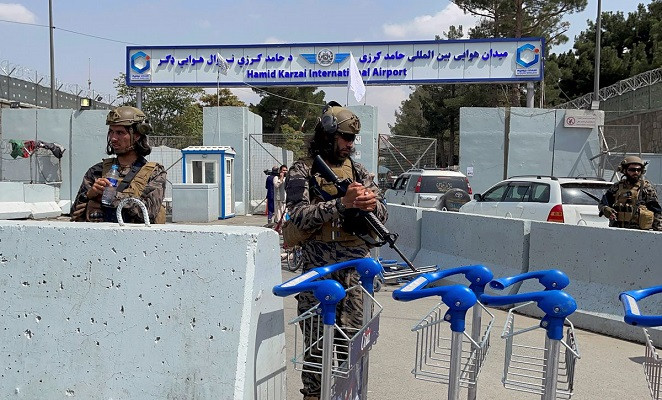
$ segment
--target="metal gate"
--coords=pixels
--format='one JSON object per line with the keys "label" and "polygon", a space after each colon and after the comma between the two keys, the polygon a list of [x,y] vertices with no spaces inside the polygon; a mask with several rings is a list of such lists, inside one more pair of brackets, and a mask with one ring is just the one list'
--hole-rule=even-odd
{"label": "metal gate", "polygon": [[637,155],[641,157],[642,149],[640,125],[600,125],[598,128],[598,134],[600,149],[600,153],[590,159],[597,164],[597,173],[599,177],[603,177],[608,180],[613,181],[616,176],[617,168],[622,159],[627,155]]}
{"label": "metal gate", "polygon": [[382,190],[390,188],[394,180],[402,173],[412,168],[422,168],[426,167],[433,168],[437,166],[436,151],[437,146],[436,139],[430,138],[396,135],[391,135],[379,134],[378,180],[379,185]]}

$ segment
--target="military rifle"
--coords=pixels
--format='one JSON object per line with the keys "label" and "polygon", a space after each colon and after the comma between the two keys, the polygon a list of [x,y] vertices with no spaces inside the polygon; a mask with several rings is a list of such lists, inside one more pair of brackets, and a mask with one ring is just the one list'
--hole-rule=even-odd
{"label": "military rifle", "polygon": [[[387,243],[402,259],[413,272],[420,272],[406,257],[397,247],[395,243],[398,237],[398,233],[391,233],[373,213],[368,211],[358,210],[357,215],[352,215],[346,212],[345,218],[348,219],[356,218],[360,221],[351,221],[359,223],[352,225],[367,228],[368,232],[352,232],[368,243],[377,246],[382,246]],[[313,166],[313,170],[319,173],[321,177],[335,186],[338,192],[338,198],[345,195],[349,186],[353,181],[349,178],[340,180],[334,172],[329,167],[319,154],[314,159]],[[370,234],[374,234],[378,240],[377,242]],[[365,231],[365,229],[360,230]]]}

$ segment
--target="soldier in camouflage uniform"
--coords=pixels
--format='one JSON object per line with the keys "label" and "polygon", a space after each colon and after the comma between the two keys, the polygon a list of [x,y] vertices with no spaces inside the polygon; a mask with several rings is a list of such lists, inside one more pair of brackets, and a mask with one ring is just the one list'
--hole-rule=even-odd
{"label": "soldier in camouflage uniform", "polygon": [[[104,222],[117,222],[116,208],[120,201],[128,197],[137,197],[146,205],[151,223],[165,223],[165,209],[163,204],[166,182],[166,173],[163,166],[154,162],[149,162],[144,158],[152,152],[146,137],[152,130],[143,112],[136,108],[122,105],[110,111],[105,122],[108,126],[107,145],[106,151],[109,156],[115,153],[116,157],[105,159],[91,167],[85,174],[77,195],[72,205],[70,214],[72,221]],[[116,196],[110,207],[102,206],[100,202],[104,190],[110,183],[105,177],[112,164],[118,165],[119,177]],[[134,203],[129,203],[122,211],[123,221],[130,223],[144,223],[143,215],[140,207]]]}
{"label": "soldier in camouflage uniform", "polygon": [[647,180],[643,178],[646,164],[637,156],[628,156],[623,159],[618,169],[623,175],[622,179],[610,187],[602,198],[599,207],[599,214],[609,218],[609,226],[632,229],[652,230],[662,230],[662,208],[659,203],[656,191],[652,184]]}
{"label": "soldier in camouflage uniform", "polygon": [[[373,176],[360,164],[353,161],[350,156],[354,153],[354,140],[360,129],[360,121],[354,113],[335,102],[329,102],[315,128],[315,133],[308,150],[308,156],[297,161],[290,167],[286,182],[287,207],[294,225],[307,239],[300,243],[302,250],[302,265],[304,271],[329,264],[369,256],[369,247],[364,240],[341,229],[345,213],[358,210],[372,211],[383,222],[387,217],[387,210],[378,188],[373,181]],[[362,293],[350,290],[337,307],[337,324],[342,327],[359,328],[363,325]],[[353,180],[344,196],[339,197],[336,188],[312,170],[313,158],[319,154],[340,179],[349,178]],[[321,370],[316,373],[303,371],[302,378],[304,400],[319,400],[321,387]],[[359,275],[354,269],[340,270],[330,276],[347,288],[359,284]],[[319,303],[312,292],[301,292],[297,297],[299,315]],[[310,327],[301,325],[307,345],[310,341]],[[307,355],[307,361],[321,362]],[[321,357],[321,345],[315,349],[320,349],[316,357]],[[316,332],[315,337],[321,337],[321,332]]]}

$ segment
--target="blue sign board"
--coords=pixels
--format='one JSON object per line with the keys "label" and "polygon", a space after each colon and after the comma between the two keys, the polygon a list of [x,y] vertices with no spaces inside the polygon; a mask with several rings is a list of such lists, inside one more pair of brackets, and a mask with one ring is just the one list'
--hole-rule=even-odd
{"label": "blue sign board", "polygon": [[128,46],[126,52],[126,83],[130,86],[163,86],[232,87],[248,85],[259,86],[339,86],[347,84],[351,61],[355,62],[366,85],[396,85],[455,83],[482,83],[539,81],[543,79],[544,38],[520,38],[516,39],[493,39],[369,42],[238,45],[172,46]]}

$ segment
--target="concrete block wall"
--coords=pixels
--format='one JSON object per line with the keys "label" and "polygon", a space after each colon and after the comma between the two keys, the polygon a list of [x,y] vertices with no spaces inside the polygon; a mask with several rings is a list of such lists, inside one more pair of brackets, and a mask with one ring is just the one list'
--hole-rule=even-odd
{"label": "concrete block wall", "polygon": [[[569,276],[571,283],[565,290],[577,300],[578,310],[570,318],[576,327],[635,341],[642,341],[641,329],[624,324],[622,307],[618,298],[619,292],[654,286],[662,284],[658,261],[662,258],[662,249],[659,245],[662,232],[622,230],[615,228],[581,226],[418,209],[422,216],[420,230],[404,228],[419,223],[411,220],[416,213],[411,207],[388,204],[389,218],[386,225],[392,232],[403,233],[397,244],[411,252],[411,244],[419,242],[420,246],[413,261],[415,266],[439,265],[442,269],[482,263],[490,268],[496,277],[512,276],[525,272],[559,268]],[[657,315],[662,309],[662,297],[657,296],[641,303],[642,312]],[[508,289],[509,294],[537,291],[541,289],[535,280]],[[652,339],[659,343],[662,339],[662,329],[649,329]],[[380,254],[389,258],[398,258],[392,250],[382,247]],[[533,306],[523,309],[528,315],[540,316],[538,309]],[[453,282],[466,283],[461,277]],[[501,292],[487,290],[497,295]]]}
{"label": "concrete block wall", "polygon": [[198,399],[285,399],[285,349],[283,301],[271,294],[271,287],[281,282],[277,234],[271,230],[253,227],[169,225],[154,227],[62,222],[0,221],[0,331],[0,353],[3,357],[3,368],[0,374],[0,398],[62,398],[107,399],[111,398]]}
{"label": "concrete block wall", "polygon": [[38,219],[58,216],[62,214],[62,210],[59,205],[59,187],[45,184],[25,184],[22,182],[0,182],[0,219],[18,219],[29,218]]}
{"label": "concrete block wall", "polygon": [[487,221],[479,216],[432,210],[422,210],[421,237],[421,248],[414,261],[416,265],[437,265],[442,268],[449,268],[467,265],[482,264],[490,268],[495,276],[515,275],[527,270],[528,266],[528,236],[530,228],[530,221],[511,219],[500,219],[487,217]]}
{"label": "concrete block wall", "polygon": [[599,154],[598,127],[604,123],[604,111],[596,111],[596,125],[594,129],[580,128],[564,128],[565,110],[547,110],[523,108],[511,108],[507,155],[505,150],[506,146],[506,108],[480,108],[460,108],[460,171],[468,175],[468,168],[473,167],[473,175],[469,177],[474,193],[482,193],[494,184],[504,179],[504,165],[507,166],[506,177],[519,175],[532,174],[563,176],[597,176],[597,162],[589,159]]}

